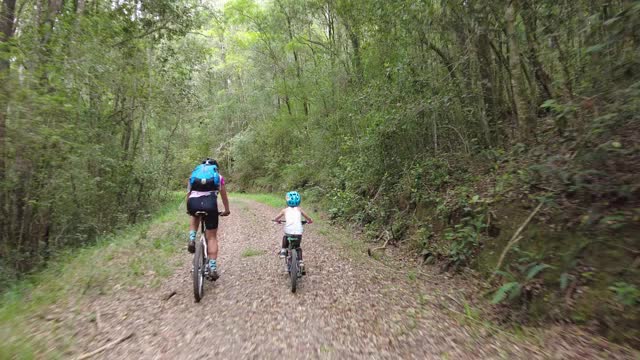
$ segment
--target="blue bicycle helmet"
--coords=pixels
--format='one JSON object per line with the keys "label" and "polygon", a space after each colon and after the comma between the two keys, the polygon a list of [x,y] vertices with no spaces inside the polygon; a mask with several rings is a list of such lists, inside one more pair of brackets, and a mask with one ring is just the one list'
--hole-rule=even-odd
{"label": "blue bicycle helmet", "polygon": [[286,202],[289,207],[294,207],[299,206],[300,202],[301,202],[301,198],[298,192],[294,191],[291,191],[286,194],[285,200],[286,198]]}

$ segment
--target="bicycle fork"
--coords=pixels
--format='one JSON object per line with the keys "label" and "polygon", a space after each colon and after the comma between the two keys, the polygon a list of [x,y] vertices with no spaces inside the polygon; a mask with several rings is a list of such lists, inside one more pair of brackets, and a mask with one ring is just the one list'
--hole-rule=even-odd
{"label": "bicycle fork", "polygon": [[[287,273],[291,273],[291,264],[292,260],[291,253],[291,249],[287,249],[287,255],[286,255],[284,264],[285,268],[284,268]],[[298,272],[298,276],[299,278],[303,276],[305,271],[304,269],[304,265],[302,260],[298,258],[297,262]],[[298,253],[299,254],[299,250],[296,250]]]}

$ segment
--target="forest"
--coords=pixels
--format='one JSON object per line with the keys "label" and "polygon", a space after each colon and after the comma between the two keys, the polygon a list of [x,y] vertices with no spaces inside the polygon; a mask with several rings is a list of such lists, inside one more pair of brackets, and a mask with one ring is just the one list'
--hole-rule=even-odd
{"label": "forest", "polygon": [[559,321],[588,324],[615,341],[637,343],[640,330],[640,2],[635,0],[394,0],[242,0],[220,1],[176,0],[2,0],[0,15],[0,292],[33,272],[40,271],[58,254],[93,244],[98,236],[149,218],[175,190],[183,190],[192,167],[205,157],[216,157],[231,189],[240,192],[301,192],[304,202],[316,203],[337,226],[346,226],[374,245],[402,248],[425,264],[453,274],[470,268],[493,288],[486,300],[508,310],[506,317],[520,321]]}

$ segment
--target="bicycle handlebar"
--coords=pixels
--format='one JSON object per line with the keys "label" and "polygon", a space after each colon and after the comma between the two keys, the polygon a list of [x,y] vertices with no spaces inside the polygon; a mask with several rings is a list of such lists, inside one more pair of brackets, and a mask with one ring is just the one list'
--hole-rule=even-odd
{"label": "bicycle handlebar", "polygon": [[[207,212],[203,211],[197,211],[194,215],[200,217],[208,215]],[[219,211],[218,214],[219,216],[228,216],[231,214],[227,214],[225,215],[224,212]]]}
{"label": "bicycle handlebar", "polygon": [[[275,221],[277,220],[272,220],[272,222],[279,224],[283,224],[286,222],[282,220]],[[309,222],[305,220],[303,220],[300,222],[304,225],[308,224]]]}

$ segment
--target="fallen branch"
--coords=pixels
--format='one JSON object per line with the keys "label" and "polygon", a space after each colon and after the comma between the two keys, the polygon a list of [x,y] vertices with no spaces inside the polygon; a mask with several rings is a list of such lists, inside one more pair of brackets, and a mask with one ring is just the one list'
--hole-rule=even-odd
{"label": "fallen branch", "polygon": [[385,249],[390,239],[391,238],[387,238],[383,245],[372,249],[370,250],[374,251],[381,250]]}
{"label": "fallen branch", "polygon": [[49,315],[48,315],[44,317],[43,316],[44,320],[49,321],[61,322],[63,320],[60,318],[55,316]]}
{"label": "fallen branch", "polygon": [[365,242],[377,243],[383,238],[384,234],[385,233],[380,233],[380,235],[374,240],[365,240]]}
{"label": "fallen branch", "polygon": [[371,257],[373,252],[378,250],[382,250],[385,249],[389,242],[391,238],[388,233],[389,232],[385,231],[386,240],[383,245],[372,249],[371,248],[367,249],[367,252],[370,257]]}
{"label": "fallen branch", "polygon": [[169,293],[170,294],[165,295],[164,299],[162,299],[166,301],[172,298],[173,296],[177,294],[178,293],[174,290]]}
{"label": "fallen branch", "polygon": [[84,354],[75,359],[80,360],[87,359],[93,356],[122,342],[134,336],[134,332],[130,332],[130,333],[101,347],[89,353]]}
{"label": "fallen branch", "polygon": [[448,294],[446,294],[447,297],[452,300],[458,305],[461,307],[464,307],[457,299],[452,296]]}
{"label": "fallen branch", "polygon": [[382,183],[379,187],[373,198],[371,199],[369,203],[371,204],[372,203],[375,201],[381,192],[384,183]]}
{"label": "fallen branch", "polygon": [[489,280],[490,282],[493,278],[502,265],[504,258],[513,245],[522,239],[521,233],[540,209],[544,203],[541,202],[530,214],[527,218],[516,231],[503,251],[500,257],[497,265],[494,271]]}

